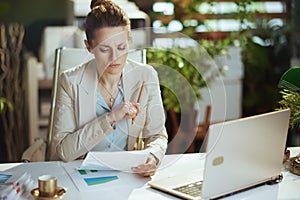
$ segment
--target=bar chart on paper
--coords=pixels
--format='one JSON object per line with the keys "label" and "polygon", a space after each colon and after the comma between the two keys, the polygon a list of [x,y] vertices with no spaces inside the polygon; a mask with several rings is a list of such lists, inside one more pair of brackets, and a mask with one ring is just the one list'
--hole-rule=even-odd
{"label": "bar chart on paper", "polygon": [[102,184],[108,182],[115,180],[119,179],[118,178],[118,176],[104,176],[106,177],[102,177],[88,178],[84,178],[84,180],[89,186],[92,185]]}
{"label": "bar chart on paper", "polygon": [[78,169],[78,167],[70,164],[65,164],[64,167],[66,171],[70,176],[71,177],[74,184],[75,184],[79,191],[88,190],[96,188],[97,188],[100,184],[103,189],[107,184],[108,186],[110,182],[116,181],[120,178],[117,176],[118,172],[116,171],[106,171],[105,173],[101,170],[88,170]]}
{"label": "bar chart on paper", "polygon": [[89,175],[89,174],[93,176],[93,177],[84,177],[83,179],[87,184],[88,186],[100,184],[106,183],[111,181],[119,179],[118,178],[118,176],[100,176],[94,177],[100,171],[98,170],[87,170],[77,169],[77,170],[79,174],[84,176],[85,175]]}
{"label": "bar chart on paper", "polygon": [[94,190],[94,191],[106,193],[107,191],[111,191],[111,188],[118,189],[124,191],[131,192],[133,188],[138,188],[146,184],[151,178],[145,177],[140,177],[133,173],[115,170],[98,170],[84,169],[80,168],[82,161],[79,160],[77,161],[67,163],[63,163],[63,167],[73,182],[75,187],[80,191],[90,191]]}

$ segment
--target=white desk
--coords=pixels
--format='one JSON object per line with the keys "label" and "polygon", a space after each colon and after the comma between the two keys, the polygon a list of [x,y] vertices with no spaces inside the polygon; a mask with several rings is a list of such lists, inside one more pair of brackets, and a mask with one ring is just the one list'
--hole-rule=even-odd
{"label": "white desk", "polygon": [[[4,171],[13,173],[18,172],[25,172],[29,173],[35,182],[35,186],[37,187],[37,177],[43,174],[52,174],[58,177],[58,186],[66,188],[67,192],[62,199],[78,200],[85,199],[124,199],[137,200],[144,199],[142,200],[153,199],[178,199],[175,197],[147,187],[147,183],[151,178],[145,178],[132,174],[128,174],[130,180],[126,187],[118,188],[117,184],[109,190],[102,191],[100,185],[98,190],[89,191],[83,192],[79,192],[69,176],[63,167],[64,163],[62,162],[37,162],[35,163],[18,163],[0,164],[0,171]],[[226,198],[226,200],[241,199],[251,199],[255,200],[260,199],[268,199],[272,200],[277,199],[300,199],[300,195],[299,191],[300,185],[300,177],[283,170],[283,179],[281,183],[273,185],[264,185]],[[152,179],[155,179],[173,175],[181,172],[184,170],[189,170],[198,169],[204,166],[204,158],[203,154],[185,154],[183,155],[166,155],[163,161],[161,170],[160,168]],[[300,147],[295,148],[290,148],[292,157],[300,152]],[[79,166],[82,161],[73,161],[74,164]]]}

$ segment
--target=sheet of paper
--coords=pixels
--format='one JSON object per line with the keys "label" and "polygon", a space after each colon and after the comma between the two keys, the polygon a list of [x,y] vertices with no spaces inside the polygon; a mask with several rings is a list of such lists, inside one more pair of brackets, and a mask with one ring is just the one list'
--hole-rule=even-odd
{"label": "sheet of paper", "polygon": [[130,151],[108,152],[89,152],[85,159],[80,167],[80,169],[94,170],[115,170],[127,172],[131,172],[131,168],[145,163],[147,158],[149,155],[149,151],[147,150],[142,150],[140,151]]}
{"label": "sheet of paper", "polygon": [[[118,191],[122,191],[122,195],[129,195],[133,189],[133,188],[137,188],[141,187],[147,183],[151,179],[148,177],[142,177],[132,173],[125,173],[121,171],[111,170],[112,171],[106,170],[105,171],[99,170],[95,170],[79,169],[80,163],[82,161],[72,161],[74,162],[64,163],[62,165],[72,180],[77,189],[80,191],[80,194],[89,195],[92,197],[93,191],[103,191],[103,194],[112,189],[110,188],[118,189]],[[120,195],[118,192],[116,195]],[[128,199],[125,196],[124,199]]]}

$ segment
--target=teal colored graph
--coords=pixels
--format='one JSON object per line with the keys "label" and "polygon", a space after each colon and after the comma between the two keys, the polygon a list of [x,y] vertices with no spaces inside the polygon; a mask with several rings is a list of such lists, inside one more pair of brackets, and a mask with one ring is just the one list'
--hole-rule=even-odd
{"label": "teal colored graph", "polygon": [[86,175],[91,172],[91,173],[98,172],[98,170],[88,170],[78,169],[78,172],[82,175]]}
{"label": "teal colored graph", "polygon": [[104,176],[106,177],[102,177],[88,178],[84,178],[84,180],[88,185],[88,186],[100,184],[106,183],[111,181],[119,179],[118,178],[118,176]]}

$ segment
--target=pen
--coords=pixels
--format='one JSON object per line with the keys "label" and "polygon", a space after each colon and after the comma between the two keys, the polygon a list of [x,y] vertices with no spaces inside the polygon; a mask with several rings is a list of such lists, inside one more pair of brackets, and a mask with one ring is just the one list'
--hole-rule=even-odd
{"label": "pen", "polygon": [[[141,87],[140,91],[138,96],[137,103],[140,103],[141,97],[144,89],[145,81],[143,81]],[[134,122],[135,118],[132,119],[132,125]]]}

